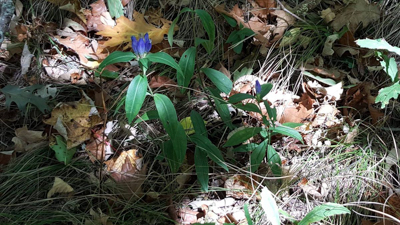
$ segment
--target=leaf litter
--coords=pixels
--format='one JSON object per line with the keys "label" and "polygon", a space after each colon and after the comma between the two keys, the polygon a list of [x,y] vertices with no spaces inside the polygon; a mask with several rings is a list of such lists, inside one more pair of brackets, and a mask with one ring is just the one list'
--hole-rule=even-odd
{"label": "leaf litter", "polygon": [[[320,150],[329,146],[330,141],[343,141],[350,145],[359,134],[356,128],[351,132],[346,132],[342,128],[346,120],[353,129],[355,118],[371,117],[371,124],[378,124],[385,115],[375,104],[375,86],[365,81],[360,81],[352,77],[359,75],[332,66],[322,60],[332,57],[355,57],[359,67],[374,65],[374,61],[367,61],[369,53],[355,45],[355,31],[371,25],[380,18],[380,10],[377,3],[368,3],[363,0],[357,0],[340,6],[333,3],[320,14],[325,23],[337,31],[348,25],[349,30],[341,36],[336,35],[326,39],[324,49],[315,58],[301,68],[302,76],[307,78],[301,83],[302,91],[289,90],[285,87],[273,89],[265,98],[263,103],[277,110],[277,122],[281,124],[288,123],[298,123],[302,124],[298,129],[306,142],[306,146],[289,138],[280,138],[278,142],[287,147],[289,152],[303,153],[308,149]],[[186,48],[175,46],[171,49],[164,37],[168,32],[171,21],[163,18],[163,8],[149,10],[145,13],[133,12],[133,21],[129,20],[130,15],[120,17],[114,20],[110,14],[104,0],[99,0],[91,4],[89,9],[82,9],[78,1],[50,1],[62,9],[72,12],[76,17],[71,20],[66,18],[60,29],[56,30],[51,23],[36,20],[36,24],[42,25],[55,43],[55,50],[45,49],[48,55],[38,59],[30,51],[26,43],[35,37],[32,25],[16,24],[12,31],[22,46],[16,51],[9,50],[9,56],[3,59],[11,60],[14,55],[22,54],[21,60],[22,76],[26,77],[36,60],[43,66],[45,74],[54,81],[75,85],[82,84],[102,85],[99,80],[94,79],[90,70],[95,70],[105,57],[112,51],[130,49],[130,36],[138,37],[147,32],[158,50],[162,50],[177,58],[181,57]],[[33,105],[43,112],[49,112],[53,108],[49,117],[43,120],[50,131],[48,136],[42,135],[43,131],[33,131],[24,126],[15,130],[15,136],[12,140],[15,144],[12,152],[0,152],[1,159],[0,164],[7,164],[10,157],[15,156],[15,152],[33,151],[38,146],[51,144],[62,137],[66,151],[81,146],[85,151],[76,154],[86,155],[92,163],[99,163],[105,166],[105,171],[121,191],[120,196],[126,199],[146,196],[145,184],[148,167],[142,152],[126,143],[121,143],[127,150],[119,151],[110,132],[103,125],[108,122],[103,109],[99,113],[95,107],[102,107],[109,99],[104,99],[105,93],[115,93],[121,83],[113,81],[114,86],[97,96],[96,104],[87,96],[78,101],[61,102],[55,107],[48,105],[48,100],[57,96],[49,89],[44,93],[40,93],[41,87],[35,86],[24,88],[16,86],[1,87],[6,106],[10,109],[15,103],[20,111],[25,111],[27,106]],[[263,0],[250,1],[252,9],[237,4],[230,9],[224,5],[215,6],[215,11],[233,18],[237,23],[252,30],[255,34],[250,40],[251,45],[261,45],[265,48],[289,47],[304,37],[304,30],[295,28],[298,20],[285,10],[279,8],[275,1]],[[239,224],[245,221],[244,211],[234,209],[237,203],[227,203],[227,201],[252,200],[259,200],[258,185],[253,181],[262,182],[259,178],[242,175],[229,175],[212,181],[215,187],[223,187],[227,189],[223,200],[203,200],[206,196],[200,194],[198,200],[188,199],[187,204],[193,208],[174,208],[177,220],[188,223],[205,222],[207,217],[213,221]],[[235,81],[231,93],[220,96],[225,100],[238,93],[255,95],[255,79],[262,84],[271,82],[272,74],[280,79],[281,73],[273,71],[258,74],[251,68],[243,67],[234,71],[229,65],[220,61],[218,70]],[[297,190],[318,200],[327,199],[331,181],[309,181],[308,177],[298,181]],[[170,96],[178,96],[176,81],[167,76],[156,74],[151,76],[149,83],[150,88],[159,91],[167,91]],[[52,189],[48,193],[48,199],[57,193],[73,193],[73,188],[56,176]],[[100,210],[96,211],[90,208],[91,220],[86,220],[87,224],[109,224],[109,217]],[[239,114],[249,116],[247,119],[241,118],[247,125],[256,123],[263,124],[260,113],[253,112],[247,113],[239,108]],[[283,167],[289,164],[297,167],[296,156],[283,160]],[[182,181],[178,181],[180,189],[191,182],[191,176],[186,174]],[[355,86],[348,88],[343,85],[348,77],[354,79]],[[387,199],[394,206],[398,200],[397,194]],[[127,70],[127,64],[119,64],[113,70]],[[261,105],[261,114],[268,114],[266,105]],[[150,191],[156,199],[163,195],[154,191]],[[144,125],[152,129],[158,125],[152,123]],[[317,6],[309,4],[306,11],[312,10]],[[243,105],[254,103],[250,100],[242,100]],[[289,169],[285,175],[292,176],[294,172]],[[130,130],[129,126],[119,126],[123,129]],[[183,0],[177,5],[188,5]],[[302,8],[298,6],[293,10],[298,12]],[[260,195],[266,196],[264,188]],[[165,3],[165,8],[172,3]]]}

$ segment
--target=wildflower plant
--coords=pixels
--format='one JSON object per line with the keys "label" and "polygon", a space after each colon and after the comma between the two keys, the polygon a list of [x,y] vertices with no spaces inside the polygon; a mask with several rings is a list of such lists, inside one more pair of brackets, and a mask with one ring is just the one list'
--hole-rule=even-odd
{"label": "wildflower plant", "polygon": [[[207,35],[205,39],[195,37],[195,46],[188,48],[183,54],[178,62],[165,52],[150,53],[151,41],[147,33],[139,37],[131,36],[133,52],[113,52],[101,63],[95,75],[110,78],[117,78],[118,74],[103,69],[109,64],[121,62],[128,62],[134,59],[138,61],[143,73],[138,75],[130,82],[125,99],[125,111],[129,123],[137,123],[147,119],[159,119],[169,137],[161,145],[164,157],[167,161],[172,172],[177,172],[185,158],[188,140],[195,145],[195,168],[200,185],[203,191],[208,191],[209,159],[213,161],[222,168],[228,172],[228,167],[219,148],[212,143],[208,136],[204,121],[198,112],[192,110],[190,117],[195,133],[186,133],[182,125],[178,120],[177,113],[171,100],[165,95],[153,92],[149,86],[146,74],[152,63],[162,63],[176,70],[176,79],[182,93],[186,92],[194,73],[204,73],[209,80],[213,83],[216,87],[204,87],[204,81],[199,81],[201,85],[214,101],[209,103],[214,105],[222,120],[231,131],[238,128],[232,124],[228,104],[243,110],[255,112],[263,115],[263,121],[266,127],[251,127],[241,128],[227,140],[224,147],[233,147],[241,144],[250,138],[259,134],[266,139],[260,144],[253,144],[254,148],[246,151],[252,151],[250,172],[255,172],[265,156],[267,149],[270,164],[275,174],[280,175],[280,158],[270,144],[271,136],[278,133],[287,135],[301,140],[301,134],[287,126],[276,126],[276,110],[270,107],[263,99],[272,88],[272,84],[261,84],[257,81],[255,85],[257,94],[253,95],[241,93],[231,96],[228,102],[221,99],[220,93],[230,94],[233,86],[232,81],[222,73],[214,69],[204,67],[195,72],[195,66],[198,48],[204,48],[207,54],[211,54],[215,48],[215,25],[210,15],[205,10],[192,10],[185,7],[178,15],[171,25],[168,35],[168,41],[172,47],[174,28],[181,14],[187,12],[196,14],[200,19]],[[140,118],[134,121],[142,106],[147,95],[153,98],[157,110],[146,112]],[[264,104],[268,112],[268,119],[261,111],[261,104]],[[255,103],[242,104],[241,101],[247,99],[255,99]]]}

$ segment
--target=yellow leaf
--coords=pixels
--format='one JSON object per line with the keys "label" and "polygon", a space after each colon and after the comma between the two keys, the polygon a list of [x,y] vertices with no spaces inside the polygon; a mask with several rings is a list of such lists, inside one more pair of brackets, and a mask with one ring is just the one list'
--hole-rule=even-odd
{"label": "yellow leaf", "polygon": [[54,194],[59,193],[66,193],[73,192],[74,190],[69,184],[65,182],[61,179],[59,177],[55,177],[54,183],[53,186],[49,192],[48,191],[47,198],[51,198]]}
{"label": "yellow leaf", "polygon": [[[105,37],[110,37],[110,39],[104,43],[105,46],[112,47],[120,45],[124,43],[131,43],[131,36],[136,36],[137,39],[142,35],[148,33],[153,45],[160,43],[164,39],[164,35],[167,34],[170,27],[171,22],[165,19],[161,19],[163,25],[160,29],[146,22],[142,14],[138,12],[134,12],[134,17],[135,21],[132,21],[127,18],[123,16],[120,17],[116,20],[117,24],[115,27],[108,27],[101,31],[96,33]],[[175,26],[175,30],[178,30],[177,26]]]}
{"label": "yellow leaf", "polygon": [[[183,127],[184,128],[187,135],[190,135],[195,133],[193,124],[192,123],[191,118],[189,117],[185,117],[187,118],[183,118],[180,122]],[[203,120],[204,124],[208,124],[206,123],[208,122],[204,121]]]}

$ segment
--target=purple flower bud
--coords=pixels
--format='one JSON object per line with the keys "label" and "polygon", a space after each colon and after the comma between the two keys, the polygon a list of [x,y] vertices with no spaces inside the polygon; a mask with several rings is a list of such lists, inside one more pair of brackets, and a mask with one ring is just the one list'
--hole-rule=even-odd
{"label": "purple flower bud", "polygon": [[256,80],[255,88],[256,90],[256,94],[257,94],[261,93],[261,86],[258,80]]}
{"label": "purple flower bud", "polygon": [[131,37],[132,43],[132,48],[135,54],[139,57],[143,57],[150,51],[152,46],[150,38],[148,33],[146,33],[143,38],[142,36],[137,40],[135,36],[133,36]]}

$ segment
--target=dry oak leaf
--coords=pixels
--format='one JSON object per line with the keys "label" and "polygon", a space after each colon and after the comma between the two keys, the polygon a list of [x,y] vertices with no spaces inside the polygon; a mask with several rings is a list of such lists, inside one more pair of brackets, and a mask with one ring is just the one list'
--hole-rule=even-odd
{"label": "dry oak leaf", "polygon": [[98,112],[91,102],[84,98],[79,101],[73,102],[61,103],[55,107],[51,113],[51,117],[42,121],[45,123],[53,126],[67,141],[67,149],[78,146],[85,141],[90,139],[92,134],[92,128],[97,125],[103,122],[99,115],[95,112]]}
{"label": "dry oak leaf", "polygon": [[251,2],[254,8],[251,13],[261,18],[267,18],[270,12],[270,8],[276,8],[276,1],[274,0],[255,0],[255,2]]}
{"label": "dry oak leaf", "polygon": [[262,44],[267,44],[269,43],[269,39],[272,33],[271,33],[270,29],[273,25],[269,25],[264,22],[256,21],[252,18],[250,24],[250,20],[247,24],[244,20],[244,17],[243,10],[240,9],[237,4],[233,7],[233,9],[229,12],[225,10],[225,5],[223,4],[215,7],[215,10],[220,13],[226,15],[235,19],[238,23],[238,24],[242,24],[243,26],[252,30],[256,33],[254,37],[259,41],[255,43]]}
{"label": "dry oak leaf", "polygon": [[87,19],[87,25],[88,31],[93,31],[93,30],[97,31],[101,31],[108,27],[109,26],[114,26],[115,22],[108,11],[106,6],[104,2],[104,0],[98,0],[90,5],[92,9],[90,10],[85,10],[85,15]]}
{"label": "dry oak leaf", "polygon": [[380,17],[380,12],[379,5],[375,4],[370,4],[363,0],[356,0],[356,2],[348,5],[343,9],[343,11],[337,14],[331,25],[335,29],[333,30],[339,31],[343,26],[348,25],[349,29],[354,33],[358,26],[362,21],[364,29],[369,23],[377,21]]}
{"label": "dry oak leaf", "polygon": [[[102,31],[98,32],[97,31],[97,35],[101,35],[105,37],[111,37],[103,44],[108,47],[114,47],[122,44],[131,42],[131,36],[136,36],[137,39],[139,36],[148,33],[153,45],[159,43],[163,40],[169,29],[172,22],[165,19],[160,19],[163,24],[162,28],[158,28],[146,22],[142,14],[135,11],[133,15],[135,21],[132,21],[127,18],[123,16],[117,19],[117,24],[114,28],[109,26]],[[179,29],[175,25],[175,30]]]}
{"label": "dry oak leaf", "polygon": [[86,66],[93,69],[93,68],[97,68],[99,64],[97,61],[89,61],[87,57],[95,58],[99,58],[90,43],[90,39],[80,34],[77,35],[73,35],[69,37],[63,38],[60,36],[54,36],[56,42],[57,42],[73,50],[79,57],[81,63]]}

